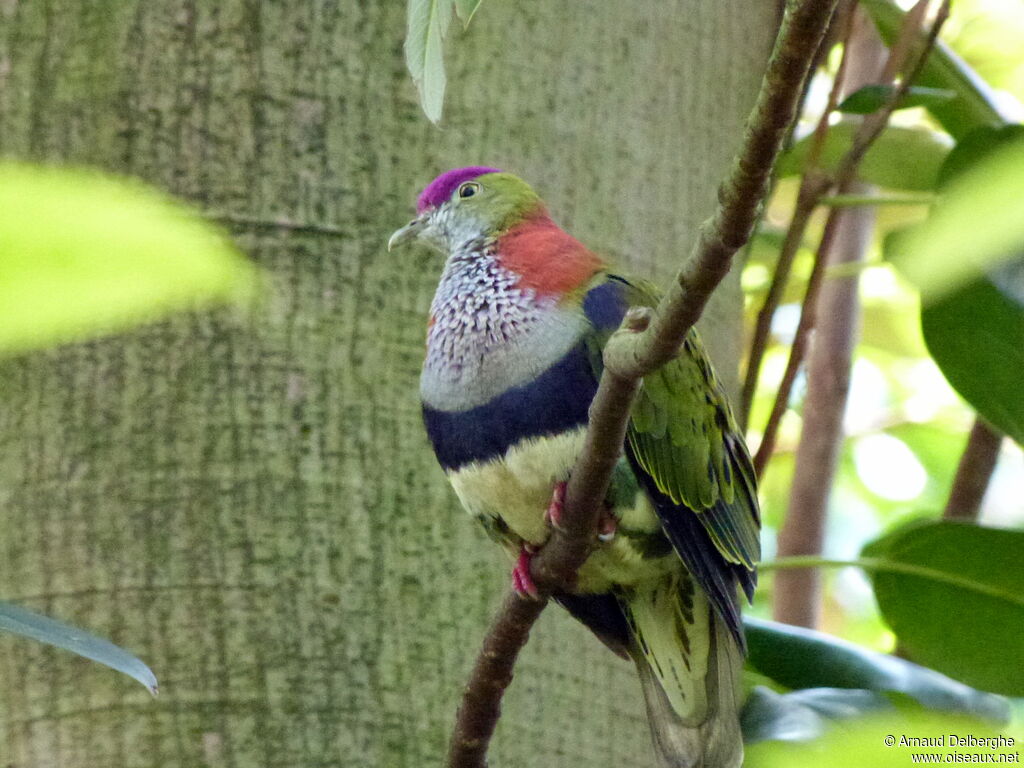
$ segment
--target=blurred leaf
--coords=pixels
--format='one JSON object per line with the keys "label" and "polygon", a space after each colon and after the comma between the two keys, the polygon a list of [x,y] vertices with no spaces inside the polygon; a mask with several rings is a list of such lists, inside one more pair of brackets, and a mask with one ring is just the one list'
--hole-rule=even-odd
{"label": "blurred leaf", "polygon": [[790,689],[818,688],[822,687],[862,689],[885,693],[904,693],[925,708],[962,713],[1003,723],[1009,716],[1008,704],[1002,697],[973,689],[938,672],[899,658],[875,652],[820,632],[747,617],[744,622],[749,651],[748,664],[757,671]]}
{"label": "blurred leaf", "polygon": [[[917,761],[910,758],[913,753],[930,753],[936,756],[935,762],[990,762],[1014,762],[1021,735],[1019,729],[1011,730],[1012,746],[994,747],[989,744],[1006,744],[1006,741],[962,746],[950,744],[950,733],[958,737],[991,738],[1009,735],[974,722],[915,711],[894,710],[876,716],[833,724],[821,738],[808,742],[795,743],[770,741],[752,745],[747,749],[744,764],[747,768],[819,768],[824,765],[834,768],[903,768]],[[945,747],[910,746],[915,742],[906,742],[905,737],[914,738],[944,739]]]}
{"label": "blurred leaf", "polygon": [[971,169],[989,155],[1001,148],[1009,146],[1024,139],[1024,126],[1016,124],[993,126],[983,126],[971,132],[959,140],[944,162],[939,174],[939,187],[945,189],[951,182]]}
{"label": "blurred leaf", "polygon": [[878,570],[871,573],[880,611],[910,656],[920,662],[977,688],[1015,696],[1024,695],[1024,574],[1019,555],[1024,551],[1024,531],[1000,530],[951,521],[925,521],[904,526],[864,547],[863,556],[938,571],[962,583],[954,584],[911,574]]}
{"label": "blurred leaf", "polygon": [[[949,139],[940,133],[922,128],[887,126],[868,150],[859,167],[859,177],[865,181],[887,188],[915,191],[929,191],[935,188],[939,170],[950,149]],[[820,163],[828,171],[834,170],[845,153],[849,150],[856,127],[852,122],[841,122],[829,128]],[[809,135],[799,140],[780,158],[778,170],[781,177],[802,173],[813,136]]]}
{"label": "blurred leaf", "polygon": [[1024,126],[991,126],[980,128],[963,138],[949,155],[940,172],[940,184],[949,199],[934,209],[927,223],[894,231],[884,239],[883,252],[925,292],[921,314],[922,333],[929,351],[950,383],[984,418],[1019,442],[1024,442],[1024,404],[1018,394],[1024,362],[1024,259],[1012,257],[1024,251],[1024,219],[1011,201],[998,195],[1024,194],[1024,185],[1002,159],[1007,152],[1024,164]]}
{"label": "blurred leaf", "polygon": [[[980,126],[1013,122],[1002,111],[992,90],[983,80],[942,41],[938,40],[916,81],[915,85],[953,91],[957,98],[944,103],[935,103],[928,105],[929,110],[948,132],[956,138],[963,137]],[[871,16],[884,41],[891,43],[901,27],[904,13],[894,0],[861,0],[860,4]]]}
{"label": "blurred leaf", "polygon": [[987,150],[972,144],[969,148],[969,158],[951,153],[952,170],[944,170],[944,193],[926,222],[907,230],[897,239],[886,244],[889,249],[898,248],[898,252],[888,254],[905,276],[918,286],[926,305],[1024,249],[1024,217],[1017,202],[1024,198],[1024,134],[1016,133],[1011,139],[1000,138],[997,145]]}
{"label": "blurred leaf", "polygon": [[790,741],[805,741],[817,738],[825,732],[829,720],[845,719],[892,706],[884,695],[866,690],[830,688],[812,688],[781,694],[759,685],[751,693],[744,704],[740,717],[744,741],[748,744],[769,740]]}
{"label": "blurred leaf", "polygon": [[229,298],[253,287],[254,270],[218,231],[179,204],[132,180],[120,180],[83,170],[60,169],[0,163],[0,352],[18,351],[84,337],[149,320],[202,301]]}
{"label": "blurred leaf", "polygon": [[0,602],[0,630],[6,631],[66,650],[109,667],[134,679],[143,685],[153,694],[157,694],[157,681],[151,670],[140,660],[108,641],[65,623],[26,610],[13,604]]}
{"label": "blurred leaf", "polygon": [[[1024,398],[1021,393],[1024,376],[1024,297],[1011,291],[1016,286],[1009,284],[1002,290],[991,278],[973,282],[933,303],[923,306],[921,316],[922,332],[929,351],[949,382],[985,419],[1019,443],[1024,445]],[[1009,272],[1005,267],[996,276]]]}
{"label": "blurred leaf", "polygon": [[[454,0],[408,0],[407,17],[407,34],[405,42],[405,54],[407,66],[420,95],[421,106],[429,120],[436,124],[441,119],[446,81],[443,56],[443,44],[451,19]],[[463,17],[464,23],[468,23],[468,17]]]}
{"label": "blurred leaf", "polygon": [[482,2],[482,0],[454,0],[456,12],[458,16],[463,23],[464,28],[468,27],[472,19]]}
{"label": "blurred leaf", "polygon": [[[853,114],[869,114],[879,109],[889,101],[894,91],[894,85],[875,84],[863,87],[844,99],[837,107],[838,112]],[[956,93],[948,89],[931,88],[919,86],[911,86],[896,108],[901,109],[947,103],[957,97]]]}

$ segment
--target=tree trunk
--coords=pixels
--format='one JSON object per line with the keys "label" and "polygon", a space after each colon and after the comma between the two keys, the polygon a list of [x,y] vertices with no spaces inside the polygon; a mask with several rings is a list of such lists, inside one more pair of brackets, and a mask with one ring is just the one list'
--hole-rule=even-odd
{"label": "tree trunk", "polygon": [[[138,653],[158,673],[163,691],[157,700],[112,672],[56,651],[4,636],[0,641],[0,764],[28,768],[409,766],[439,765],[462,684],[508,572],[497,550],[462,514],[426,444],[416,399],[425,317],[440,265],[421,257],[385,253],[387,235],[408,218],[413,195],[435,174],[454,165],[486,163],[516,171],[536,184],[558,220],[591,245],[620,256],[633,270],[665,280],[688,249],[741,133],[775,29],[775,5],[735,0],[696,3],[484,2],[470,30],[449,44],[449,97],[443,130],[423,119],[403,64],[404,4],[338,2],[1,0],[0,5],[0,154],[24,159],[92,165],[141,177],[190,200],[230,228],[238,243],[266,270],[266,295],[252,310],[187,315],[119,337],[6,361],[0,367],[0,519],[5,555],[0,563],[0,596],[91,628]],[[631,667],[554,609],[541,622],[508,697],[493,756],[496,766],[646,766],[652,763],[640,694]],[[740,294],[734,279],[715,304],[710,341],[727,378],[736,368]]]}
{"label": "tree trunk", "polygon": [[[803,422],[786,516],[778,536],[777,557],[823,554],[828,513],[828,503],[844,438],[843,421],[848,396],[854,352],[860,328],[859,273],[825,277],[816,306],[816,323],[806,362],[807,390],[802,410]],[[775,576],[773,619],[782,622],[817,629],[823,609],[822,574],[816,569],[780,569]],[[875,209],[869,206],[830,210],[826,233],[834,226],[834,238],[822,237],[823,258],[830,267],[855,266],[864,262],[874,230]],[[849,63],[840,86],[840,99],[878,81],[886,59],[886,49],[866,12],[854,7],[854,24],[849,43]],[[856,181],[842,192],[869,195],[873,188]]]}

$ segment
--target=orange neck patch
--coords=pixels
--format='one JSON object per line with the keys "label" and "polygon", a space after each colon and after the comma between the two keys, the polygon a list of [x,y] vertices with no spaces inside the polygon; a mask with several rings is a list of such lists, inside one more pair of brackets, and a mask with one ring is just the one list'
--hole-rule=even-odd
{"label": "orange neck patch", "polygon": [[497,255],[500,264],[505,268],[519,275],[518,287],[531,289],[542,294],[565,294],[579,288],[605,266],[600,258],[553,222],[547,214],[543,212],[509,229],[498,241]]}

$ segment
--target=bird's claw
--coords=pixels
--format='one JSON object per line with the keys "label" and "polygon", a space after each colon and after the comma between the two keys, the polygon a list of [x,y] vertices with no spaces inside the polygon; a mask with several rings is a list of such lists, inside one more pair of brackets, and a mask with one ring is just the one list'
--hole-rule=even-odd
{"label": "bird's claw", "polygon": [[[544,515],[544,522],[554,529],[561,530],[561,518],[565,503],[567,485],[566,481],[554,484],[551,501]],[[611,510],[604,509],[598,522],[598,539],[603,543],[608,543],[614,539],[617,529],[617,520]]]}
{"label": "bird's claw", "polygon": [[567,484],[566,482],[559,482],[554,485],[551,500],[544,516],[545,523],[556,529],[560,529],[560,523],[561,517],[564,507]]}
{"label": "bird's claw", "polygon": [[522,597],[528,597],[534,599],[540,599],[540,593],[530,573],[530,568],[532,557],[537,551],[536,547],[523,543],[521,547],[519,556],[512,571],[512,589]]}
{"label": "bird's claw", "polygon": [[608,509],[603,510],[598,524],[598,540],[604,543],[611,542],[615,538],[617,531],[617,518]]}

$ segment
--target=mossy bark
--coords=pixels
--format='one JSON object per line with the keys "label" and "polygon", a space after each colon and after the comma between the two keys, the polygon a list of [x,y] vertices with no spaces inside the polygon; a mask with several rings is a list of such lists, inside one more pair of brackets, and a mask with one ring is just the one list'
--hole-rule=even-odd
{"label": "mossy bark", "polygon": [[[422,256],[385,253],[387,235],[407,219],[414,193],[440,169],[483,162],[519,172],[541,190],[556,218],[589,244],[612,254],[637,272],[665,280],[688,250],[741,133],[774,32],[775,4],[722,0],[677,4],[584,2],[484,3],[468,33],[455,33],[449,47],[449,99],[442,129],[423,119],[402,61],[402,2],[1,0],[0,5],[0,154],[37,161],[93,165],[145,179],[187,199],[223,223],[266,273],[266,296],[252,309],[188,315],[117,337],[0,362],[0,595],[90,628],[139,653],[162,679],[159,699],[110,671],[38,645],[0,638],[0,763],[13,766],[211,768],[416,767],[440,764],[462,683],[506,577],[506,566],[488,540],[465,519],[429,452],[419,420],[417,386],[425,316],[439,267]],[[561,613],[547,612],[518,669],[492,755],[495,766],[650,766],[644,710],[632,670]],[[714,305],[709,333],[724,374],[735,368],[740,315],[735,279]]]}

